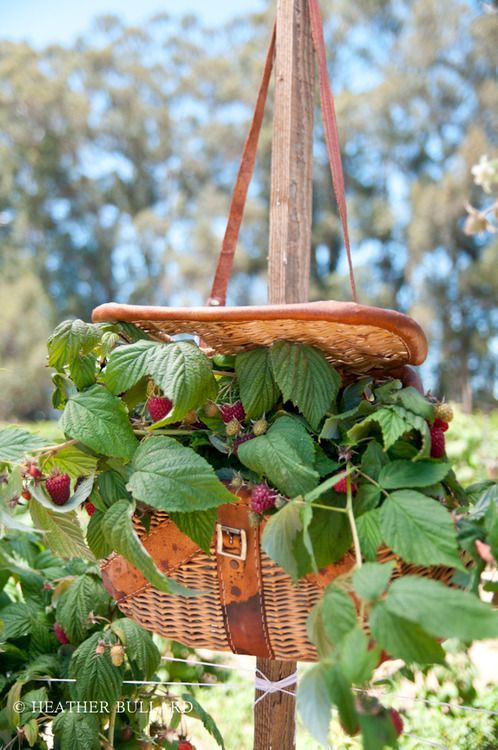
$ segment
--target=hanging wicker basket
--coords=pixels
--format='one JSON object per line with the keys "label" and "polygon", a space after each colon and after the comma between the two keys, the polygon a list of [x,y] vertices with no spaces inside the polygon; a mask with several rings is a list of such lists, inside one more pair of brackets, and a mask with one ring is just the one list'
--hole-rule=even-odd
{"label": "hanging wicker basket", "polygon": [[[249,521],[249,492],[241,488],[238,502],[220,507],[210,556],[179,530],[165,512],[153,511],[148,533],[136,518],[135,524],[145,546],[161,570],[184,585],[208,592],[196,598],[158,592],[126,559],[114,553],[102,563],[103,582],[123,613],[148,629],[190,646],[292,661],[314,661],[318,656],[307,636],[307,617],[327,584],[350,571],[356,561],[351,550],[341,560],[295,583],[287,573],[261,550],[260,539],[264,523],[255,527]],[[398,312],[347,302],[321,302],[253,307],[224,307],[227,286],[257,146],[272,65],[275,35],[273,31],[252,124],[244,149],[229,214],[226,231],[208,306],[189,308],[145,307],[108,303],[97,308],[92,315],[95,322],[129,322],[166,346],[176,334],[196,335],[213,354],[235,354],[257,346],[268,346],[279,340],[302,342],[321,349],[346,383],[366,374],[401,377],[405,385],[421,385],[410,365],[422,364],[428,351],[424,333],[414,320]],[[355,291],[349,248],[342,171],[333,103],[327,76],[324,44],[317,2],[310,0],[312,29],[320,76],[320,92],[328,152],[350,268],[353,296]],[[421,568],[403,563],[388,549],[379,550],[379,561],[395,561],[395,576],[415,573],[449,582],[453,572],[449,567]]]}

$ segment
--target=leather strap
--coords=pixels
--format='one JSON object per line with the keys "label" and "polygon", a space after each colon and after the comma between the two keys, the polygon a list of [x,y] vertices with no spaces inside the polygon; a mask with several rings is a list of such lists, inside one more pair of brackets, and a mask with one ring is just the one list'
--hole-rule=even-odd
{"label": "leather strap", "polygon": [[260,527],[251,525],[249,521],[249,506],[247,493],[239,491],[240,499],[237,503],[226,504],[218,509],[217,540],[216,556],[221,600],[227,637],[231,650],[239,654],[248,654],[266,658],[274,658],[267,630],[264,607],[260,552]]}
{"label": "leather strap", "polygon": [[[276,26],[274,25],[265,61],[261,83],[258,92],[255,109],[243,151],[230,206],[226,228],[208,301],[208,305],[224,305],[226,301],[226,294],[250,182],[252,177],[272,69],[276,35]],[[348,229],[344,179],[335,109],[329,78],[326,59],[326,51],[323,33],[323,23],[319,4],[319,0],[308,0],[313,44],[318,65],[320,100],[328,157],[334,191],[341,221],[343,237],[347,255],[349,271],[349,277],[353,301],[357,301],[356,290]]]}

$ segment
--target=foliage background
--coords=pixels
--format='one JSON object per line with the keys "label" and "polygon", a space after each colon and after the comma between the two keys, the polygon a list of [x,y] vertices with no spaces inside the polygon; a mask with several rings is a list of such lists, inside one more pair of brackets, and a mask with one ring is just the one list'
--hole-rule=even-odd
{"label": "foliage background", "polygon": [[[0,324],[0,418],[9,419],[49,415],[48,377],[44,369],[44,340],[51,327],[67,315],[88,318],[93,306],[109,300],[170,304],[201,304],[207,294],[274,10],[269,2],[266,11],[241,15],[211,29],[196,16],[158,15],[138,26],[128,26],[116,16],[103,16],[73,42],[44,45],[0,39]],[[471,167],[484,154],[496,154],[498,89],[496,82],[498,16],[495,4],[465,0],[375,1],[323,0],[329,58],[341,132],[354,247],[361,300],[407,311],[422,323],[431,339],[431,354],[425,370],[426,382],[441,396],[462,402],[466,412],[474,405],[488,410],[495,394],[498,343],[496,306],[498,243],[493,233],[464,234],[465,202],[481,207],[487,198],[472,182]],[[262,136],[256,176],[241,237],[229,302],[241,304],[265,301],[265,287],[271,124],[269,110]],[[316,116],[312,298],[349,298],[339,229],[326,162],[321,122]]]}

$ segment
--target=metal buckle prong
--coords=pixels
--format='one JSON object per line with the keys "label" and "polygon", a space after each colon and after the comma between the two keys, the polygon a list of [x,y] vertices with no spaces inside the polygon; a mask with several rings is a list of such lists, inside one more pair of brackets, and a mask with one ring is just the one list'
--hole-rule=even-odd
{"label": "metal buckle prong", "polygon": [[[226,526],[219,523],[216,526],[216,552],[221,555],[243,561],[245,561],[247,556],[247,536],[245,530]],[[233,544],[234,537],[240,537],[240,554],[236,554],[225,550],[223,537],[224,533],[229,534],[229,543]]]}

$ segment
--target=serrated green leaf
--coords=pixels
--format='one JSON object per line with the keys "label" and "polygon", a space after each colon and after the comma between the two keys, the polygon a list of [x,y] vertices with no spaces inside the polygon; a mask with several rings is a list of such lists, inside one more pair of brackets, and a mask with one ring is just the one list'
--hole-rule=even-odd
{"label": "serrated green leaf", "polygon": [[315,429],[324,415],[334,402],[337,396],[341,383],[340,375],[329,363],[321,351],[304,344],[282,341],[277,341],[271,348],[272,365],[275,379],[286,401],[290,401],[296,406]]}
{"label": "serrated green leaf", "polygon": [[83,575],[76,578],[69,587],[64,590],[57,601],[57,621],[63,628],[71,641],[76,642],[83,640],[88,629],[92,627],[92,623],[87,622],[90,611],[96,614],[103,614],[105,606],[110,602],[101,585],[91,575]]}
{"label": "serrated green leaf", "polygon": [[390,580],[395,566],[393,562],[382,564],[378,563],[366,562],[353,573],[353,586],[356,593],[363,599],[371,601],[376,599],[383,594]]}
{"label": "serrated green leaf", "polygon": [[328,675],[329,665],[325,663],[319,663],[307,670],[298,683],[297,694],[297,708],[304,724],[313,737],[324,746],[328,745],[329,728],[331,717],[332,702],[329,696],[328,681]]}
{"label": "serrated green leaf", "polygon": [[303,425],[291,417],[281,417],[274,422],[266,434],[242,444],[238,447],[238,459],[249,469],[266,478],[285,495],[292,497],[305,493],[316,487],[319,478],[318,474],[313,468],[314,451],[313,442]]}
{"label": "serrated green leaf", "polygon": [[97,372],[97,358],[95,354],[92,353],[77,357],[69,364],[69,369],[71,378],[79,391],[90,386],[96,382]]}
{"label": "serrated green leaf", "polygon": [[42,447],[47,444],[47,440],[19,427],[13,426],[0,430],[0,462],[12,462],[24,458],[25,454]]}
{"label": "serrated green leaf", "polygon": [[5,717],[9,726],[14,729],[20,725],[21,721],[21,712],[17,710],[17,705],[21,696],[22,687],[24,683],[20,680],[17,680],[8,691],[5,709]]}
{"label": "serrated green leaf", "polygon": [[54,734],[59,740],[61,750],[98,750],[101,746],[99,738],[100,723],[98,715],[94,713],[88,713],[64,710],[55,716],[52,726]]}
{"label": "serrated green leaf", "polygon": [[416,487],[427,487],[441,481],[447,474],[450,468],[448,463],[437,462],[433,460],[420,460],[415,462],[402,460],[395,460],[384,466],[381,471],[378,480],[381,486],[385,489],[390,489]]}
{"label": "serrated green leaf", "polygon": [[38,724],[35,719],[31,719],[23,725],[22,729],[24,736],[30,747],[33,747],[38,737],[39,731]]}
{"label": "serrated green leaf", "polygon": [[156,565],[155,561],[143,545],[134,528],[131,520],[135,509],[135,503],[123,500],[115,503],[106,511],[102,523],[103,532],[107,537],[113,549],[124,557],[137,568],[154,587],[161,591],[179,594],[186,596],[200,594],[179,584],[174,580],[163,574]]}
{"label": "serrated green leaf", "polygon": [[341,644],[341,648],[338,655],[341,671],[345,678],[347,683],[361,685],[371,681],[373,672],[377,666],[379,661],[379,649],[374,649],[369,647],[369,639],[360,625],[357,625],[347,633]]}
{"label": "serrated green leaf", "polygon": [[99,341],[101,333],[100,329],[97,325],[85,323],[84,321],[78,319],[64,321],[58,325],[52,335],[48,338],[47,346],[49,355],[48,360],[48,364],[58,370],[62,370],[66,364],[70,364],[77,359],[80,354],[87,354],[94,348]]}
{"label": "serrated green leaf", "polygon": [[361,468],[364,473],[372,479],[377,481],[381,470],[384,465],[388,463],[388,457],[376,440],[370,440],[362,457],[361,464]]}
{"label": "serrated green leaf", "polygon": [[468,592],[448,587],[438,581],[415,576],[404,576],[393,583],[384,602],[389,611],[417,623],[433,636],[447,638],[458,638],[465,641],[477,640],[498,637],[498,613],[490,605],[480,601],[478,597]]}
{"label": "serrated green leaf", "polygon": [[169,515],[171,519],[180,530],[194,541],[209,555],[217,516],[217,509],[213,508],[207,510],[183,513],[175,512],[170,512]]}
{"label": "serrated green leaf", "polygon": [[342,670],[337,664],[332,664],[326,673],[326,679],[327,687],[331,700],[338,710],[341,722],[347,731],[352,734],[355,734],[358,728],[358,718],[354,703],[354,699],[351,686]]}
{"label": "serrated green leaf", "polygon": [[72,656],[69,668],[69,676],[77,679],[72,688],[78,700],[90,701],[95,700],[100,701],[104,700],[112,703],[120,696],[123,677],[122,668],[115,667],[112,663],[108,646],[102,654],[96,652],[97,646],[101,640],[111,643],[108,634],[101,632],[96,632],[89,636],[77,649]]}
{"label": "serrated green leaf", "polygon": [[33,718],[35,718],[42,713],[42,709],[39,704],[48,700],[48,690],[44,687],[28,691],[22,694],[22,701],[24,705],[24,709],[22,712],[21,720],[23,724]]}
{"label": "serrated green leaf", "polygon": [[135,343],[122,345],[112,351],[110,355],[104,372],[103,379],[107,387],[112,394],[117,395],[128,390],[141,380],[145,375],[150,375],[149,369],[150,361],[157,348],[161,345],[156,342],[148,340],[140,340]]}
{"label": "serrated green leaf", "polygon": [[405,561],[422,565],[446,565],[463,568],[458,554],[456,531],[451,515],[439,502],[413,490],[400,490],[390,494],[381,507],[380,512],[381,533],[386,544]]}
{"label": "serrated green leaf", "polygon": [[127,486],[135,498],[155,507],[167,511],[190,512],[212,508],[236,499],[218,479],[211,465],[202,457],[189,448],[183,446],[172,438],[162,436],[151,438],[143,442],[137,450],[132,463],[132,473]]}
{"label": "serrated green leaf", "polygon": [[240,391],[240,397],[246,413],[247,417],[259,417],[271,409],[279,398],[280,392],[274,378],[271,357],[271,350],[267,347],[259,347],[237,355],[235,364],[235,368]]}
{"label": "serrated green leaf", "polygon": [[218,745],[223,750],[225,749],[223,738],[213,718],[189,692],[182,695],[182,699],[192,705],[194,714],[199,718],[207,732],[214,738]]}
{"label": "serrated green leaf", "polygon": [[382,538],[380,522],[380,507],[362,514],[356,520],[356,524],[362,552],[366,561],[376,561],[378,549],[382,542]]}
{"label": "serrated green leaf", "polygon": [[324,630],[328,640],[333,646],[338,646],[344,638],[357,624],[357,612],[351,597],[344,591],[333,585],[329,585],[326,590],[322,599],[319,605]]}
{"label": "serrated green leaf", "polygon": [[110,507],[113,503],[126,498],[133,499],[126,487],[126,480],[117,470],[106,470],[99,475],[97,482],[98,491],[102,500],[106,507]]}
{"label": "serrated green leaf", "polygon": [[[317,568],[322,568],[341,559],[350,548],[352,543],[351,529],[346,514],[307,505],[302,507],[312,510],[312,517],[305,522],[305,518],[303,514],[303,532],[297,535],[294,545],[294,553],[298,566],[298,578],[314,570],[309,550],[312,549]],[[341,502],[334,499],[330,500],[325,497],[320,502],[329,506],[341,507]]]}
{"label": "serrated green leaf", "polygon": [[261,544],[263,550],[289,574],[292,578],[297,579],[298,575],[298,566],[294,552],[294,542],[298,533],[302,531],[302,523],[299,502],[290,502],[274,515],[270,517],[264,529]]}
{"label": "serrated green leaf", "polygon": [[91,561],[95,559],[85,543],[83,534],[76,513],[61,514],[44,507],[33,498],[29,504],[30,513],[35,527],[42,530],[46,545],[59,557],[66,559],[76,557]]}
{"label": "serrated green leaf", "polygon": [[111,629],[118,637],[125,648],[127,657],[130,663],[135,669],[139,679],[151,680],[159,667],[161,662],[161,655],[158,649],[154,643],[151,634],[145,630],[132,620],[127,618],[121,618],[111,623]]}
{"label": "serrated green leaf", "polygon": [[96,509],[90,519],[86,531],[86,540],[90,549],[97,559],[102,559],[108,556],[113,550],[112,546],[109,541],[104,532],[103,527],[104,512],[98,509]]}
{"label": "serrated green leaf", "polygon": [[406,432],[410,429],[410,425],[397,413],[395,406],[384,406],[373,413],[351,428],[348,433],[348,437],[354,444],[369,434],[373,422],[378,424],[382,433],[384,445],[384,449],[387,450]]}
{"label": "serrated green leaf", "polygon": [[410,386],[399,391],[395,394],[395,399],[401,406],[428,421],[433,422],[435,411],[435,406],[432,404],[420,393],[414,387]]}
{"label": "serrated green leaf", "polygon": [[31,631],[34,619],[31,609],[24,602],[15,602],[2,608],[0,612],[0,620],[3,624],[2,635],[3,639],[13,639],[28,635]]}
{"label": "serrated green leaf", "polygon": [[82,476],[87,476],[95,473],[97,468],[97,459],[96,457],[84,452],[76,446],[69,446],[58,451],[54,454],[49,455],[42,463],[42,469],[46,474],[50,474],[54,469],[58,469],[62,473],[67,473],[72,479],[76,479]]}
{"label": "serrated green leaf", "polygon": [[418,624],[389,611],[384,602],[378,602],[372,610],[369,620],[372,634],[380,647],[394,659],[399,658],[408,663],[427,664],[444,663],[445,653],[439,642],[431,636]]}
{"label": "serrated green leaf", "polygon": [[338,462],[330,458],[319,444],[315,444],[315,458],[313,467],[319,474],[320,478],[328,475],[338,470],[339,466]]}
{"label": "serrated green leaf", "polygon": [[99,385],[95,385],[69,399],[61,419],[61,428],[68,437],[76,439],[96,452],[108,456],[127,458],[131,458],[138,444],[137,440],[133,433],[125,407],[120,400],[109,393],[106,389]]}

